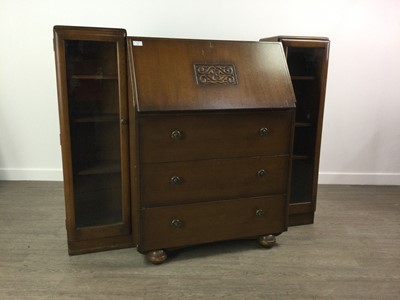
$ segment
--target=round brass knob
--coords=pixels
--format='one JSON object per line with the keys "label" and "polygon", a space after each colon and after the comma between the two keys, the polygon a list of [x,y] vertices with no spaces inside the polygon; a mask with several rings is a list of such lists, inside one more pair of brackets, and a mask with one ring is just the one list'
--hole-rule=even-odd
{"label": "round brass knob", "polygon": [[257,209],[256,211],[256,215],[257,217],[261,217],[265,215],[265,214],[264,210],[260,209]]}
{"label": "round brass knob", "polygon": [[173,130],[171,133],[171,139],[178,140],[180,140],[182,137],[182,133],[178,130]]}
{"label": "round brass knob", "polygon": [[121,124],[123,125],[127,125],[128,124],[128,120],[124,118],[123,117],[120,121]]}
{"label": "round brass knob", "polygon": [[259,134],[261,136],[265,136],[267,135],[269,130],[267,129],[269,128],[263,127],[261,129],[260,127]]}
{"label": "round brass knob", "polygon": [[264,169],[260,169],[257,173],[258,178],[259,177],[262,177],[266,175],[266,171]]}
{"label": "round brass knob", "polygon": [[182,179],[178,176],[172,176],[170,180],[171,183],[177,185],[182,183]]}
{"label": "round brass knob", "polygon": [[174,219],[171,221],[171,225],[176,228],[180,228],[182,225],[182,221],[179,219]]}

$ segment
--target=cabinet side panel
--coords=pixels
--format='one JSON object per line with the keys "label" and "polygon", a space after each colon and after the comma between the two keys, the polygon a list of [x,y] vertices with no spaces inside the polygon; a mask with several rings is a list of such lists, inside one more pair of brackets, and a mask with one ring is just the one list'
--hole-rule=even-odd
{"label": "cabinet side panel", "polygon": [[60,33],[55,27],[54,34],[54,46],[56,70],[57,89],[60,127],[60,139],[62,156],[64,187],[65,202],[66,216],[66,223],[68,240],[73,239],[74,225],[75,221],[74,216],[73,189],[72,170],[72,164],[70,142],[68,98],[67,87],[65,54],[64,37],[63,33]]}
{"label": "cabinet side panel", "polygon": [[139,157],[139,144],[138,129],[139,127],[137,115],[137,95],[134,62],[132,54],[132,45],[127,39],[127,71],[128,77],[127,85],[129,121],[129,144],[130,166],[130,187],[131,209],[131,223],[134,243],[137,245],[139,239],[140,229],[140,209],[139,174],[140,170]]}

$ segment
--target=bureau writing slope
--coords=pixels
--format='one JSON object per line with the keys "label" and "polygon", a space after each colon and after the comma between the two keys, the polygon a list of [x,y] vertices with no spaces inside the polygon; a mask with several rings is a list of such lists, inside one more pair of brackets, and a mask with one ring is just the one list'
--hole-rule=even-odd
{"label": "bureau writing slope", "polygon": [[296,122],[293,154],[291,188],[291,193],[289,207],[289,225],[300,225],[313,223],[316,207],[319,165],[321,139],[327,76],[329,55],[329,46],[330,42],[328,38],[318,37],[278,36],[276,37],[262,39],[262,41],[279,41],[283,45],[296,97]]}
{"label": "bureau writing slope", "polygon": [[288,229],[287,215],[295,115],[295,99],[282,45],[277,42],[250,42],[168,39],[137,37],[126,37],[125,30],[55,26],[55,44],[66,206],[69,253],[73,254],[135,245],[152,263],[162,263],[166,258],[166,250],[199,244],[234,239],[255,238],[265,247],[273,246],[276,236]]}

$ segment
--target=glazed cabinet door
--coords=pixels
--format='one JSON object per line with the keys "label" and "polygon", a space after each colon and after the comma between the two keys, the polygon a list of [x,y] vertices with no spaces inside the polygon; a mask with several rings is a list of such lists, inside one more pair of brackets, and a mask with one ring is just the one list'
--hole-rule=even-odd
{"label": "glazed cabinet door", "polygon": [[66,208],[66,222],[68,238],[69,252],[73,254],[123,247],[131,244],[129,189],[128,134],[128,120],[126,86],[126,69],[125,30],[117,29],[104,29],[57,26],[54,29],[59,108]]}
{"label": "glazed cabinet door", "polygon": [[299,225],[313,223],[316,206],[321,137],[327,76],[329,45],[329,40],[325,38],[282,38],[281,41],[283,45],[296,98],[296,118],[293,151],[292,173],[291,184],[291,192],[289,206],[289,219],[290,225]]}
{"label": "glazed cabinet door", "polygon": [[260,41],[276,41],[281,42],[285,53],[287,62],[296,99],[296,117],[293,150],[293,156],[291,178],[291,188],[289,204],[289,225],[300,225],[313,223],[316,207],[321,138],[322,130],[328,66],[330,40],[324,37],[278,36],[274,37],[262,39]]}

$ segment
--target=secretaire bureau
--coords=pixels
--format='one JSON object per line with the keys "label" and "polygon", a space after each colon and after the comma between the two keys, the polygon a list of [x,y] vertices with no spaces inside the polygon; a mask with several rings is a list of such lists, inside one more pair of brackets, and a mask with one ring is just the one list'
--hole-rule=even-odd
{"label": "secretaire bureau", "polygon": [[152,263],[162,263],[166,258],[166,250],[199,244],[233,239],[256,238],[264,247],[272,247],[276,236],[288,229],[288,203],[295,117],[295,98],[282,44],[278,42],[256,42],[168,39],[141,37],[127,37],[125,30],[60,26],[54,26],[54,33],[66,209],[66,220],[69,254],[76,254],[116,248],[136,246]]}

